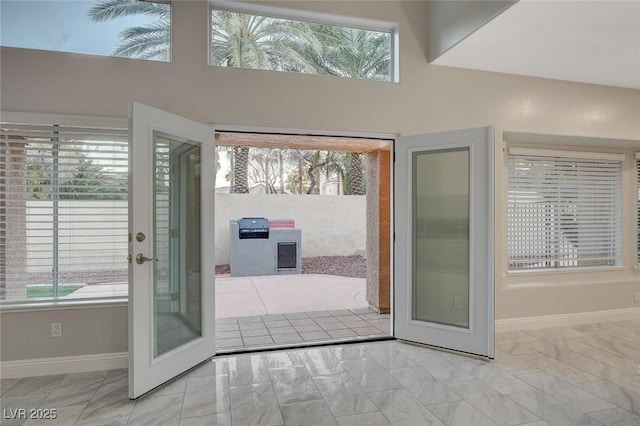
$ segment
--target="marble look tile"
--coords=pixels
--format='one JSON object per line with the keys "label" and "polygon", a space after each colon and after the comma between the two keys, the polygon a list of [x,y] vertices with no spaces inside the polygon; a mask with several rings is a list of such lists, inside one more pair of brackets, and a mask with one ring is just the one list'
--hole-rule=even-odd
{"label": "marble look tile", "polygon": [[609,382],[602,380],[582,383],[579,386],[591,393],[600,397],[605,400],[634,413],[640,416],[640,393],[634,392]]}
{"label": "marble look tile", "polygon": [[495,348],[511,355],[519,355],[537,352],[526,342],[519,341],[508,339],[504,339],[496,338]]}
{"label": "marble look tile", "polygon": [[217,357],[208,360],[202,363],[193,369],[188,373],[188,377],[197,377],[204,376],[221,375],[228,374],[228,360],[225,358],[221,358]]}
{"label": "marble look tile", "polygon": [[381,412],[377,411],[376,412],[366,413],[340,417],[336,417],[335,419],[340,426],[384,426],[391,425],[385,416]]}
{"label": "marble look tile", "polygon": [[307,370],[304,366],[294,366],[271,369],[268,370],[275,393],[279,404],[288,404],[298,402],[321,399],[323,399]]}
{"label": "marble look tile", "polygon": [[540,420],[540,419],[502,394],[501,394],[479,380],[471,380],[473,381],[452,383],[447,386],[451,389],[483,414],[495,422],[500,425],[515,425],[528,422],[532,422]]}
{"label": "marble look tile", "polygon": [[515,392],[532,390],[532,387],[519,379],[498,368],[488,361],[469,358],[467,360],[461,361],[456,364],[473,376],[499,392],[505,394]]}
{"label": "marble look tile", "polygon": [[81,403],[87,403],[92,397],[107,375],[109,371],[97,371],[93,372],[68,374],[59,384],[47,397],[43,403],[46,406],[59,408],[64,406],[77,405]]}
{"label": "marble look tile", "polygon": [[154,390],[153,393],[155,395],[166,395],[176,393],[185,393],[186,387],[188,377],[198,377],[196,376],[183,376],[164,384],[160,387]]}
{"label": "marble look tile", "polygon": [[372,358],[381,366],[386,369],[402,368],[416,366],[415,362],[397,348],[397,346],[388,342],[381,342],[377,343],[367,343],[363,345],[365,351],[368,357]]}
{"label": "marble look tile", "polygon": [[366,412],[377,411],[377,408],[367,395],[354,381],[347,372],[338,375],[314,377],[313,379],[334,416],[341,416]]}
{"label": "marble look tile", "polygon": [[179,426],[232,426],[231,415],[227,412],[221,413],[214,414],[207,416],[188,418],[184,418],[180,420]]}
{"label": "marble look tile", "polygon": [[269,383],[269,378],[266,366],[261,355],[245,355],[228,358],[229,386],[241,386],[251,384]]}
{"label": "marble look tile", "polygon": [[296,365],[303,365],[298,353],[290,351],[284,352],[278,351],[276,352],[267,352],[262,355],[265,364],[268,369],[274,368],[285,367],[290,367]]}
{"label": "marble look tile", "polygon": [[631,375],[622,370],[600,362],[584,356],[567,348],[544,342],[534,343],[534,348],[548,356],[559,360],[576,368],[582,369],[593,375],[624,387],[635,392],[640,392],[640,377],[635,375]]}
{"label": "marble look tile", "polygon": [[583,413],[590,411],[602,410],[615,407],[613,405],[585,390],[556,377],[545,373],[534,373],[521,376],[522,380],[528,383],[543,392],[569,405]]}
{"label": "marble look tile", "polygon": [[438,380],[442,382],[447,383],[472,380],[474,376],[472,376],[461,368],[453,363],[445,359],[434,351],[428,350],[423,350],[418,352],[414,352],[408,355],[416,364],[424,369]]}
{"label": "marble look tile", "polygon": [[[26,412],[31,409],[38,408],[47,395],[29,395],[27,396],[5,397],[0,398],[0,407],[3,416],[1,424],[4,426],[22,425],[27,419],[18,415],[19,410],[27,410]],[[56,407],[45,407],[48,408],[58,408]]]}
{"label": "marble look tile", "polygon": [[433,405],[429,405],[427,408],[443,423],[448,426],[494,426],[497,424],[491,420],[465,401],[457,401],[455,402],[444,403]]}
{"label": "marble look tile", "polygon": [[358,360],[342,361],[342,364],[347,372],[351,375],[355,382],[363,389],[368,392],[397,389],[402,388],[402,385],[399,383],[375,361],[371,359],[362,359]]}
{"label": "marble look tile", "polygon": [[495,358],[491,364],[513,375],[527,373],[539,372],[540,370],[528,363],[522,356],[509,354],[496,349],[495,354]]}
{"label": "marble look tile", "polygon": [[508,397],[550,424],[569,425],[598,426],[600,423],[589,417],[572,407],[538,390],[519,392],[508,395]]}
{"label": "marble look tile", "polygon": [[333,351],[332,352],[340,361],[351,360],[358,360],[367,358],[366,354],[366,350],[362,344],[350,344],[346,345],[340,345],[332,347]]}
{"label": "marble look tile", "polygon": [[307,368],[312,377],[338,374],[345,372],[344,368],[340,362],[340,361],[329,348],[319,348],[317,349],[304,350],[299,352],[302,361]]}
{"label": "marble look tile", "polygon": [[84,410],[86,403],[79,403],[81,404],[61,407],[56,409],[56,419],[29,419],[22,424],[26,426],[49,425],[53,426],[57,425],[64,426],[76,424],[76,421]]}
{"label": "marble look tile", "polygon": [[3,392],[3,396],[10,397],[32,395],[46,395],[53,391],[62,381],[67,376],[63,375],[55,375],[51,376],[46,376],[30,377],[19,379],[5,392]]}
{"label": "marble look tile", "polygon": [[371,398],[383,414],[394,425],[405,425],[409,426],[422,425],[443,425],[427,408],[418,401],[405,389],[397,389],[395,390],[383,391],[370,393]]}
{"label": "marble look tile", "polygon": [[560,378],[570,383],[580,383],[599,379],[597,377],[584,371],[550,357],[548,357],[540,353],[517,356],[517,358],[522,358],[527,363],[541,371]]}
{"label": "marble look tile", "polygon": [[[128,395],[128,381],[127,370],[115,370],[110,372],[84,409],[76,424],[81,425],[118,424],[126,424],[135,405],[134,401],[129,400]],[[187,381],[184,379],[178,379],[177,381]],[[158,395],[155,390],[153,395]]]}
{"label": "marble look tile", "polygon": [[640,423],[640,417],[628,411],[621,408],[612,408],[612,409],[590,412],[588,415],[606,426],[638,426]]}
{"label": "marble look tile", "polygon": [[289,404],[281,406],[282,415],[287,426],[331,426],[338,425],[330,410],[323,400],[315,400]]}
{"label": "marble look tile", "polygon": [[207,376],[188,378],[182,406],[181,417],[183,418],[205,416],[228,411],[230,406],[229,387],[227,375],[221,375],[219,376]]}
{"label": "marble look tile", "polygon": [[14,379],[1,379],[0,382],[0,396],[4,395],[8,390],[21,380],[22,379],[16,378]]}
{"label": "marble look tile", "polygon": [[414,396],[417,400],[426,405],[460,400],[460,397],[453,392],[446,386],[438,381],[420,367],[408,367],[406,368],[390,370],[391,375]]}
{"label": "marble look tile", "polygon": [[265,384],[249,385],[236,387],[232,387],[230,391],[231,395],[231,415],[234,423],[241,425],[260,425],[264,426],[281,425],[283,424],[282,416],[271,384]]}
{"label": "marble look tile", "polygon": [[632,374],[637,374],[638,364],[637,360],[640,360],[640,352],[632,351],[631,356],[634,358],[628,358],[621,354],[615,352],[614,344],[607,345],[607,349],[597,348],[590,345],[579,342],[571,342],[566,346],[571,350],[592,359],[622,370]]}
{"label": "marble look tile", "polygon": [[172,395],[151,396],[143,397],[136,401],[134,408],[129,419],[128,425],[140,426],[145,425],[153,426],[170,425],[178,425],[180,420],[180,415],[183,399],[183,395],[179,394],[170,394]]}

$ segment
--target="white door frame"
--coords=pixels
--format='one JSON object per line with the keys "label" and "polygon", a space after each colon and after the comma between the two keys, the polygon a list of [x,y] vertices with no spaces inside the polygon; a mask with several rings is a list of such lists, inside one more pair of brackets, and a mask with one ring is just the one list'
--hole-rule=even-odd
{"label": "white door frame", "polygon": [[[204,267],[215,264],[214,212],[215,138],[211,127],[132,101],[129,116],[130,147],[129,158],[129,250],[131,258],[129,268],[129,398],[136,398],[203,361],[215,354],[215,304],[214,269]],[[200,144],[200,210],[200,234],[209,238],[201,238],[201,269],[200,273],[201,293],[201,336],[154,358],[154,266],[154,260],[136,264],[136,255],[140,253],[151,259],[155,258],[153,221],[154,207],[152,202],[155,189],[153,172],[154,168],[154,135],[155,130]],[[137,241],[136,235],[139,231],[145,234],[144,241]]]}
{"label": "white door frame", "polygon": [[[494,164],[495,128],[487,127],[404,137],[397,139],[394,148],[394,226],[394,285],[393,296],[394,336],[402,339],[490,357],[494,356],[494,208],[494,195],[495,169]],[[469,226],[469,265],[470,269],[469,298],[469,329],[411,319],[412,255],[412,215],[412,153],[464,148],[469,149],[469,178],[470,182],[469,205],[470,209]]]}

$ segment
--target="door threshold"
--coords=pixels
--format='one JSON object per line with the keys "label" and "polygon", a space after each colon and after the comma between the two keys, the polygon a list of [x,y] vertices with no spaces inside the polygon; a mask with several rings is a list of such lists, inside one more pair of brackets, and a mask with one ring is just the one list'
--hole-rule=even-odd
{"label": "door threshold", "polygon": [[265,352],[280,350],[284,350],[306,348],[310,348],[324,346],[332,346],[346,344],[353,344],[367,342],[372,342],[392,340],[396,340],[396,337],[390,335],[386,336],[379,335],[377,336],[365,336],[342,338],[338,338],[330,340],[324,340],[304,342],[296,342],[279,344],[275,344],[263,346],[243,347],[224,349],[217,351],[215,356],[213,357],[234,355],[250,353]]}

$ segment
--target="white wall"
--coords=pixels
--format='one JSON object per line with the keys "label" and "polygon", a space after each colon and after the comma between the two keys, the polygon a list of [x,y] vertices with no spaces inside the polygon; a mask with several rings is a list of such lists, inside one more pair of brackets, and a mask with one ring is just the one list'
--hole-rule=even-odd
{"label": "white wall", "polygon": [[[398,22],[400,26],[400,84],[343,79],[335,77],[209,67],[207,63],[207,6],[205,1],[173,1],[173,62],[161,63],[9,48],[0,49],[2,110],[126,117],[129,101],[133,99],[203,122],[306,129],[394,133],[408,135],[442,130],[493,125],[513,131],[612,138],[640,139],[640,91],[434,66],[427,63],[427,8],[425,2],[293,1],[273,2],[281,6]],[[496,285],[496,315],[498,319],[549,314],[576,313],[594,310],[636,307],[628,292],[640,289],[637,279],[633,282],[587,285],[575,283],[537,287],[504,287],[500,281]],[[48,316],[31,321],[28,313],[3,313],[1,318],[11,317],[12,324],[22,324],[15,329],[2,328],[2,340],[14,344],[23,336],[50,328]],[[14,347],[9,353],[4,343],[0,355],[4,359],[33,358],[33,347]],[[92,340],[97,333],[79,332],[68,340]],[[92,312],[76,311],[74,321],[87,321]],[[46,349],[49,338],[39,343]],[[109,351],[97,346],[96,351]]]}
{"label": "white wall", "polygon": [[216,264],[229,264],[229,221],[245,217],[265,217],[269,219],[294,219],[296,228],[302,230],[302,257],[323,256],[338,256],[355,255],[358,250],[365,250],[366,234],[366,196],[348,196],[257,194],[216,194],[215,205],[215,226]]}

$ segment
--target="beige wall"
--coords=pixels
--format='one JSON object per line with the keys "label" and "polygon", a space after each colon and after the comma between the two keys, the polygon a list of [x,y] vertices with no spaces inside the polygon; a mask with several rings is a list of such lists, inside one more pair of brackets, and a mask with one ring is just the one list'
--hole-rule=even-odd
{"label": "beige wall", "polygon": [[[640,139],[640,91],[449,68],[429,65],[425,59],[427,42],[426,5],[421,2],[280,2],[283,6],[395,21],[400,24],[400,83],[385,83],[298,74],[207,67],[207,7],[205,2],[181,1],[173,4],[173,63],[161,63],[8,48],[0,50],[2,110],[126,117],[129,100],[134,99],[202,122],[324,130],[395,133],[406,135],[443,130],[492,125],[509,130],[539,133]],[[496,290],[496,317],[501,318],[635,307],[628,291],[640,288],[637,278],[633,283],[606,283],[599,285],[556,285],[534,288],[507,288],[498,283]],[[49,332],[52,316],[44,312],[32,318],[27,314],[2,313],[2,359],[29,358],[59,354],[49,348],[50,338],[7,352],[9,344],[37,330],[39,336]],[[110,347],[96,341],[93,352],[116,352],[123,349],[114,342],[126,341],[125,311],[119,308],[103,317],[116,331]],[[93,342],[100,331],[87,329],[72,335],[80,345]],[[72,321],[89,321],[92,315],[89,311],[78,311]]]}

